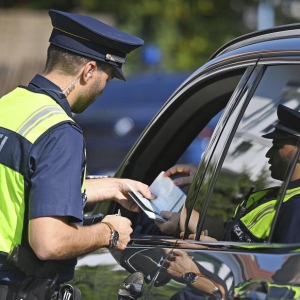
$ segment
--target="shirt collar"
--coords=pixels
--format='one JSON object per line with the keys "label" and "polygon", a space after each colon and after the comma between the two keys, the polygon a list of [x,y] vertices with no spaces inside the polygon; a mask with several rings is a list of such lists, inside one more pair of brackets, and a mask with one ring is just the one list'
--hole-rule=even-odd
{"label": "shirt collar", "polygon": [[288,184],[288,188],[290,189],[295,188],[300,186],[300,179],[296,179],[298,180],[290,181]]}
{"label": "shirt collar", "polygon": [[71,108],[68,101],[67,100],[61,89],[55,84],[46,78],[38,74],[29,82],[28,88],[34,92],[44,94],[49,96],[53,99],[62,107],[69,117],[73,118]]}

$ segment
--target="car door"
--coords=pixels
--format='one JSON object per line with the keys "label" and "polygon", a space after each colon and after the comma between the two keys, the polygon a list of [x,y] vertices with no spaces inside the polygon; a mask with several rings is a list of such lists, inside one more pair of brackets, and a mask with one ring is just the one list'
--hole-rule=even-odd
{"label": "car door", "polygon": [[[80,259],[77,267],[75,281],[83,287],[84,295],[96,297],[100,295],[102,299],[113,299],[119,293],[120,300],[133,292],[137,298],[146,299],[199,299],[212,295],[215,286],[219,286],[230,298],[238,288],[246,282],[256,279],[265,282],[274,282],[274,278],[286,284],[297,284],[298,255],[292,252],[299,246],[283,245],[276,245],[269,243],[259,243],[254,245],[232,242],[199,242],[188,239],[188,234],[196,231],[196,241],[204,230],[208,230],[208,235],[221,240],[220,226],[229,218],[238,202],[248,192],[250,183],[255,183],[259,189],[272,184],[280,185],[284,196],[286,187],[275,181],[268,182],[265,167],[264,154],[271,143],[261,138],[261,134],[269,131],[276,120],[276,107],[280,102],[297,109],[299,102],[298,83],[299,65],[289,59],[281,58],[280,63],[269,59],[253,60],[232,66],[232,64],[201,70],[190,77],[173,95],[165,104],[139,138],[117,171],[116,176],[136,179],[150,184],[159,172],[179,162],[190,162],[191,157],[196,158],[195,153],[201,133],[205,131],[213,118],[220,117],[219,121],[204,153],[199,149],[198,161],[192,161],[199,165],[195,178],[189,187],[185,206],[188,212],[180,222],[185,235],[182,240],[160,232],[153,222],[141,214],[131,213],[121,208],[122,214],[132,220],[134,231],[131,242],[125,251],[119,252],[102,250]],[[181,279],[182,275],[171,275],[166,270],[166,260],[172,261],[174,255],[181,258],[185,266],[192,268],[186,261],[192,261],[206,278],[203,285],[197,290],[191,288]],[[93,213],[116,213],[120,207],[114,203],[105,203],[94,208]],[[143,286],[143,294],[136,286],[136,282]],[[138,277],[127,277],[130,273]],[[188,152],[193,148],[193,156]],[[284,275],[289,268],[289,276]],[[197,212],[195,220],[193,211]],[[276,225],[274,221],[270,230]]]}
{"label": "car door", "polygon": [[[217,198],[217,194],[218,184],[225,180],[233,182],[236,187],[239,183],[237,180],[241,178],[245,181],[240,183],[242,184],[239,191],[233,191],[243,198],[241,195],[247,194],[248,190],[244,188],[245,183],[257,184],[260,189],[275,185],[281,185],[281,181],[274,180],[269,173],[267,160],[264,156],[272,144],[272,140],[265,139],[261,136],[271,130],[277,122],[277,115],[276,111],[279,104],[283,104],[296,110],[299,110],[298,79],[299,65],[284,64],[284,60],[280,65],[268,65],[262,61],[257,67],[255,71],[258,75],[256,81],[259,79],[251,97],[243,97],[233,104],[234,111],[227,107],[219,123],[219,127],[223,128],[221,132],[209,146],[197,173],[197,180],[206,183],[201,185],[192,185],[191,189],[197,190],[195,198],[189,198],[186,204],[188,207],[203,206],[207,210],[209,204],[212,208],[212,203],[207,204],[211,198]],[[223,196],[226,195],[226,191],[221,188]],[[225,215],[224,221],[230,216]],[[203,230],[202,225],[197,230]],[[237,200],[233,207],[240,202]],[[288,176],[288,170],[285,175]]]}
{"label": "car door", "polygon": [[[252,58],[241,65],[235,62],[216,64],[212,67],[198,71],[182,84],[161,109],[133,146],[121,165],[115,176],[135,179],[150,184],[161,171],[167,169],[177,162],[186,160],[197,156],[199,164],[203,151],[198,142],[202,132],[206,132],[211,122],[220,116],[225,107],[235,99],[241,97],[245,87],[250,78],[258,76],[252,73],[257,62]],[[102,250],[79,259],[74,282],[81,285],[84,294],[95,297],[100,294],[102,299],[111,299],[114,292],[116,296],[123,279],[128,275],[136,271],[142,272],[145,281],[143,298],[152,300],[155,295],[159,295],[159,299],[168,299],[182,288],[182,284],[171,280],[163,274],[159,275],[162,261],[170,249],[174,248],[176,241],[173,236],[163,235],[153,221],[147,218],[141,213],[132,213],[123,209],[116,204],[107,202],[97,206],[93,209],[92,214],[102,213],[106,214],[115,213],[120,209],[122,215],[131,219],[134,231],[131,241],[126,250],[122,252],[110,251],[112,256],[108,256],[108,251]],[[214,262],[219,265],[223,263],[217,257]],[[209,261],[211,256],[204,254],[204,259]],[[187,196],[194,197],[192,193]],[[218,131],[223,130],[219,127]]]}
{"label": "car door", "polygon": [[[197,257],[196,261],[201,267],[210,272],[210,278],[218,283],[223,282],[223,287],[228,297],[238,293],[240,288],[249,284],[248,288],[256,293],[262,293],[264,297],[290,299],[294,297],[293,293],[300,292],[297,290],[300,282],[298,268],[300,260],[299,255],[294,253],[294,249],[298,249],[300,245],[282,244],[276,244],[276,226],[281,222],[289,222],[278,217],[284,198],[287,194],[287,189],[299,152],[295,156],[286,169],[282,169],[282,181],[272,177],[265,154],[272,145],[272,140],[265,139],[261,136],[270,131],[277,122],[277,106],[282,104],[298,111],[300,107],[299,80],[300,65],[295,61],[291,62],[290,58],[282,58],[277,60],[261,59],[253,73],[258,75],[249,79],[248,83],[250,88],[249,93],[243,93],[243,97],[237,98],[228,104],[221,118],[214,138],[204,156],[189,191],[193,195],[186,200],[187,217],[181,221],[187,239],[189,233],[196,232],[195,240],[199,240],[202,233],[208,230],[208,235],[224,242],[215,242],[210,248],[209,255],[222,261],[221,266],[205,268],[200,247],[196,250],[188,249],[187,254],[191,257]],[[249,244],[245,242],[241,228],[235,227],[233,233],[241,239],[237,242],[228,242],[224,235],[224,229],[222,225],[227,223],[234,214],[241,213],[235,209],[254,189],[260,191],[274,186],[278,187],[278,193],[276,205],[277,212],[270,207],[262,208],[252,221],[253,225],[260,222],[263,228],[267,214],[272,215],[268,231],[263,241]],[[179,299],[192,299],[197,296],[202,296],[206,294],[204,289],[196,291],[185,286],[178,295]],[[229,283],[224,276],[222,263],[226,265],[226,276],[231,276]],[[275,284],[277,291],[273,292]],[[221,252],[213,253],[216,249]],[[253,78],[253,85],[249,84]],[[256,283],[250,286],[251,281]]]}

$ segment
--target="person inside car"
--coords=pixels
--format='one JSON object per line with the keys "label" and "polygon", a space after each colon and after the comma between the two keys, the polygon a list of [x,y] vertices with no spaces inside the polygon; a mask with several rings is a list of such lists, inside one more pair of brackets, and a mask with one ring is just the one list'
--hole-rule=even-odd
{"label": "person inside car", "polygon": [[[278,195],[280,191],[280,187],[274,187],[250,193],[237,207],[233,216],[226,224],[223,235],[222,240],[227,241],[254,242],[263,242],[268,238],[273,219],[276,212],[276,207]],[[300,126],[300,113],[283,105],[278,105],[277,112],[279,122],[275,126],[275,130],[262,136],[265,138],[273,140],[273,144],[266,154],[270,165],[271,177],[278,180],[283,181],[287,172],[292,166],[295,156],[299,156]],[[277,243],[295,243],[300,242],[300,235],[295,228],[300,228],[300,160],[296,160],[296,164],[288,185],[278,217],[279,222],[276,225],[272,242]],[[192,164],[176,165],[172,167],[165,172],[165,176],[170,176],[174,174],[180,173],[185,175],[174,180],[174,184],[179,186],[192,182],[196,170],[196,166]],[[170,221],[163,223],[156,221],[156,225],[164,232],[167,227],[169,234],[171,227],[175,231],[180,216],[178,213],[162,212],[162,215]],[[215,239],[208,236],[201,235],[200,239],[207,241],[214,241]],[[262,215],[253,223],[252,221],[258,214]],[[262,214],[266,210],[269,213]]]}

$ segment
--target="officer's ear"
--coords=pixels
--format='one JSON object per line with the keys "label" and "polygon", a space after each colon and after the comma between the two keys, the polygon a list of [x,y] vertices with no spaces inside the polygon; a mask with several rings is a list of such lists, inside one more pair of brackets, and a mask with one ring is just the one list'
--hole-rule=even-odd
{"label": "officer's ear", "polygon": [[93,77],[94,73],[97,69],[97,65],[95,61],[90,61],[85,65],[83,70],[82,73],[82,80],[86,83]]}

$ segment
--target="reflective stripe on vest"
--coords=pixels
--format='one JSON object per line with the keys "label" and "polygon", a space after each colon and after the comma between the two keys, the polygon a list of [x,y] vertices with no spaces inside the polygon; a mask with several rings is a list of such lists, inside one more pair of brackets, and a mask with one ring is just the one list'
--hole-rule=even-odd
{"label": "reflective stripe on vest", "polygon": [[[29,157],[31,148],[38,139],[49,130],[55,126],[62,123],[75,123],[57,103],[53,99],[46,95],[31,92],[22,88],[17,88],[0,99],[0,203],[0,221],[1,225],[0,234],[0,251],[5,252],[9,252],[15,244],[21,244],[24,224],[24,219],[25,205],[29,192],[27,186],[29,182]],[[83,177],[82,188],[82,192],[84,189],[84,179]]]}
{"label": "reflective stripe on vest", "polygon": [[[253,236],[259,239],[265,240],[269,236],[272,223],[274,217],[276,212],[275,206],[277,202],[276,198],[271,198],[263,203],[255,207],[250,211],[241,217],[240,220]],[[251,194],[247,201],[247,205],[246,208],[250,207],[261,200],[269,194],[274,191],[278,191],[280,189],[277,187],[259,191]],[[287,201],[296,195],[300,193],[300,186],[292,189],[287,189],[283,202]],[[237,208],[236,213],[237,215],[238,210]]]}
{"label": "reflective stripe on vest", "polygon": [[[235,298],[240,299],[249,299],[249,294],[256,291],[260,293],[266,297],[263,299],[299,299],[300,295],[300,286],[286,283],[287,284],[283,284],[271,283],[266,281],[258,280],[250,280],[239,284],[234,288]],[[253,294],[251,298],[255,299],[255,294]]]}

